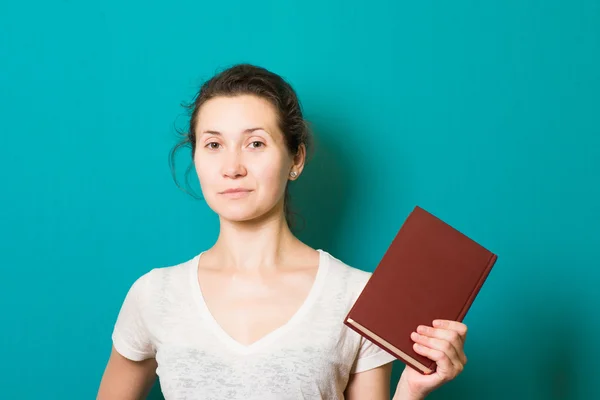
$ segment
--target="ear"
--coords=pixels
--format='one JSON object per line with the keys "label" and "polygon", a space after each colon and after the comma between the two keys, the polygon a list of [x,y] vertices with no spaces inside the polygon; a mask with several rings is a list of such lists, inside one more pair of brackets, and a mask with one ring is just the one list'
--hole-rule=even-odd
{"label": "ear", "polygon": [[291,180],[295,180],[298,179],[302,172],[305,164],[306,158],[306,147],[304,143],[300,144],[297,152],[292,161],[292,166],[290,172],[295,171],[297,174],[297,176],[288,178]]}

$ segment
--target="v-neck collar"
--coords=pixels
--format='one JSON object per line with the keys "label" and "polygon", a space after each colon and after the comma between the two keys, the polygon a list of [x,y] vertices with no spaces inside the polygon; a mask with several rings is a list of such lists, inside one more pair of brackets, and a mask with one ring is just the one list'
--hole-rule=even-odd
{"label": "v-neck collar", "polygon": [[328,253],[320,249],[316,249],[319,253],[319,264],[315,278],[306,298],[297,310],[287,322],[248,345],[239,342],[229,335],[221,326],[210,311],[207,305],[198,280],[198,263],[200,258],[204,251],[194,257],[190,263],[190,282],[192,286],[192,292],[195,302],[199,306],[201,314],[205,317],[213,332],[216,336],[232,349],[238,352],[246,354],[257,350],[271,343],[289,329],[308,312],[320,293],[324,283],[324,279],[329,266],[329,262]]}

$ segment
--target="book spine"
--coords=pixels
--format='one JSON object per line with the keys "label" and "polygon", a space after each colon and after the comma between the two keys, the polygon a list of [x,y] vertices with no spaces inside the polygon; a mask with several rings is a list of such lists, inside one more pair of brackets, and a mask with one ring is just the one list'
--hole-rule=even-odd
{"label": "book spine", "polygon": [[497,255],[492,253],[488,261],[487,265],[470,295],[465,302],[460,312],[456,318],[456,321],[462,322],[464,319],[469,309],[477,295],[480,291],[484,283],[497,259]]}

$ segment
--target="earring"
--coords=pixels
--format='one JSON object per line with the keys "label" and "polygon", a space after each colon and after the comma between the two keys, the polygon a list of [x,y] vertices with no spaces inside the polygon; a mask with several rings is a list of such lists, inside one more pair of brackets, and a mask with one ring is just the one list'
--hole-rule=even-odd
{"label": "earring", "polygon": [[294,178],[297,176],[297,172],[296,171],[292,171],[291,173],[290,171],[290,175],[293,179]]}

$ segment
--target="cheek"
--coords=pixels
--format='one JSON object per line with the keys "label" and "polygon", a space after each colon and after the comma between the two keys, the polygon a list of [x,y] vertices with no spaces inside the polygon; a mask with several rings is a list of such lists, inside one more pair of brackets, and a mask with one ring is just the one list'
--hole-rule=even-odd
{"label": "cheek", "polygon": [[218,172],[218,163],[214,162],[210,162],[210,160],[204,157],[199,157],[194,159],[194,165],[199,182],[202,187],[207,187],[215,185],[215,180],[220,176]]}
{"label": "cheek", "polygon": [[271,189],[269,191],[278,194],[283,193],[287,179],[287,170],[282,162],[273,162],[263,165],[261,165],[260,168],[256,168],[254,174],[258,181],[262,183],[263,187],[266,186]]}

